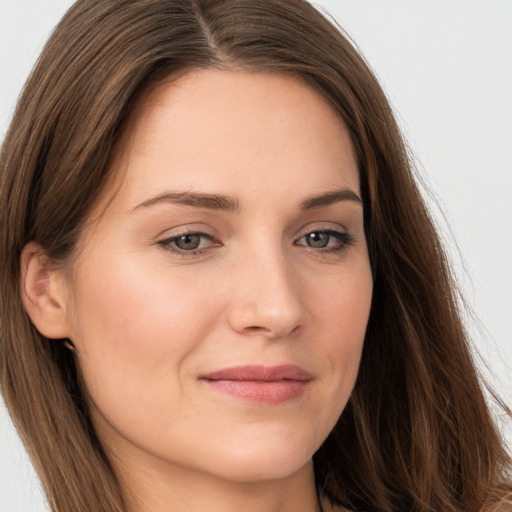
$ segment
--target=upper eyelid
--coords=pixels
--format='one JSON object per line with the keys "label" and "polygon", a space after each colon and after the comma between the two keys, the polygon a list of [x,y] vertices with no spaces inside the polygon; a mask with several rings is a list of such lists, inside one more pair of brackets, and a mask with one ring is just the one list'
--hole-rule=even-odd
{"label": "upper eyelid", "polygon": [[213,234],[204,231],[196,230],[184,230],[179,232],[171,234],[166,237],[169,239],[178,238],[182,236],[190,235],[205,236],[203,237],[213,238]]}
{"label": "upper eyelid", "polygon": [[305,233],[295,239],[295,243],[310,234],[315,233],[326,233],[332,235],[340,235],[340,237],[346,238],[352,240],[355,238],[348,230],[334,229],[330,228],[328,229],[315,229],[306,231]]}
{"label": "upper eyelid", "polygon": [[194,227],[187,225],[183,225],[185,226],[180,226],[166,229],[159,233],[156,237],[158,239],[166,240],[182,236],[192,234],[203,235],[209,237],[214,238],[213,229],[211,232],[203,227]]}
{"label": "upper eyelid", "polygon": [[320,227],[322,228],[309,229],[303,232],[298,238],[301,238],[309,234],[318,232],[329,233],[349,234],[349,231],[345,229],[340,228],[340,229],[329,227]]}
{"label": "upper eyelid", "polygon": [[184,236],[197,236],[205,238],[211,241],[215,240],[215,237],[211,234],[204,232],[190,230],[192,231],[185,231],[161,238],[158,242],[159,243],[169,242],[180,238]]}
{"label": "upper eyelid", "polygon": [[338,223],[322,223],[322,222],[318,224],[313,226],[310,224],[304,228],[301,229],[296,232],[296,237],[300,238],[310,233],[317,232],[335,232],[345,234],[349,234],[351,231],[344,226]]}

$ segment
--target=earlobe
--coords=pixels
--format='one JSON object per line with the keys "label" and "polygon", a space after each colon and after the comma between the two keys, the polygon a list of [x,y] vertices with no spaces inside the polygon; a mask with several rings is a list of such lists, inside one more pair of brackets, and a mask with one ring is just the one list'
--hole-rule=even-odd
{"label": "earlobe", "polygon": [[66,298],[62,273],[54,268],[45,252],[39,244],[31,242],[23,249],[20,262],[21,266],[21,295],[24,306],[33,323],[40,333],[49,338],[55,339],[70,338],[71,334],[67,317]]}

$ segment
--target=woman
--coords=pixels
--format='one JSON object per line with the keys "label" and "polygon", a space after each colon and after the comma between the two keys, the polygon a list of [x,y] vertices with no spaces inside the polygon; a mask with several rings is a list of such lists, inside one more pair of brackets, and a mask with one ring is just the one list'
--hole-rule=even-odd
{"label": "woman", "polygon": [[266,510],[504,510],[511,500],[510,461],[489,414],[469,352],[450,277],[439,241],[413,180],[404,147],[384,94],[363,61],[339,31],[304,1],[87,0],[77,2],[56,29],[23,93],[0,156],[2,241],[1,346],[2,391],[55,511]]}

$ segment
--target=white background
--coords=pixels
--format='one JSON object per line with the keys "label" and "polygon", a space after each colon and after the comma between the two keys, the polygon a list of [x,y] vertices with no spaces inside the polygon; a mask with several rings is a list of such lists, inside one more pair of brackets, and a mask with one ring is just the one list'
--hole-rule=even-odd
{"label": "white background", "polygon": [[[477,347],[489,365],[488,377],[508,403],[512,403],[512,347],[512,133],[512,0],[358,0],[317,0],[316,4],[326,7],[357,43],[384,86],[396,111],[410,145],[417,157],[418,167],[432,194],[431,206],[441,228],[467,299],[478,320],[467,321]],[[0,141],[4,135],[18,94],[48,34],[72,2],[68,0],[0,0]],[[11,424],[4,406],[0,400],[0,512],[40,512],[46,510],[37,480]],[[506,436],[512,441],[510,429]]]}

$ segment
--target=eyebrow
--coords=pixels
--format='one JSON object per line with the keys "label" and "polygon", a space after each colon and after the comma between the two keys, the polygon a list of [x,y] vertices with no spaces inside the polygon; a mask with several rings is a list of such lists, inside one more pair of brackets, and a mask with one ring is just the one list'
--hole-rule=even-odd
{"label": "eyebrow", "polygon": [[[192,192],[174,192],[170,191],[151,198],[141,203],[133,209],[136,210],[142,207],[149,207],[161,203],[171,203],[222,211],[236,213],[240,212],[241,208],[238,199],[223,195]],[[300,210],[306,210],[326,206],[343,201],[352,201],[362,205],[362,200],[355,192],[348,188],[344,188],[308,197],[300,204]]]}
{"label": "eyebrow", "polygon": [[342,201],[352,201],[363,205],[361,198],[352,190],[347,188],[337,190],[331,191],[317,195],[311,196],[305,199],[300,206],[301,210],[307,210],[319,207],[327,206]]}
{"label": "eyebrow", "polygon": [[210,209],[231,212],[240,212],[240,205],[238,200],[227,196],[222,195],[190,192],[166,192],[143,202],[134,209],[135,210],[141,207],[149,207],[163,202],[186,205],[190,206]]}

